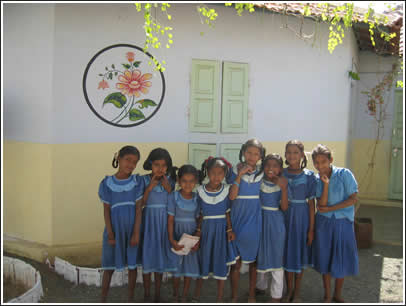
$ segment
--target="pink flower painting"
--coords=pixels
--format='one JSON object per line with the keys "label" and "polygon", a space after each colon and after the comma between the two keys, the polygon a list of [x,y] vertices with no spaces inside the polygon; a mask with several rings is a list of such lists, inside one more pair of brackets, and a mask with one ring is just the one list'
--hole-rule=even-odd
{"label": "pink flower painting", "polygon": [[148,73],[142,75],[141,71],[137,69],[133,71],[126,70],[123,75],[119,75],[118,79],[121,83],[116,83],[116,88],[120,90],[123,95],[133,96],[140,97],[140,93],[147,94],[149,90],[147,89],[153,84],[149,81],[152,77],[152,74]]}
{"label": "pink flower painting", "polygon": [[109,87],[108,83],[104,80],[103,80],[100,82],[99,83],[98,89],[104,89],[109,88]]}
{"label": "pink flower painting", "polygon": [[120,110],[116,116],[111,122],[117,124],[126,119],[130,121],[136,121],[145,119],[145,108],[153,108],[157,106],[156,102],[145,97],[139,100],[137,98],[148,94],[152,86],[152,73],[144,73],[138,68],[142,61],[135,61],[135,52],[127,52],[125,56],[128,62],[120,64],[125,70],[121,70],[113,64],[110,67],[106,66],[104,72],[98,75],[103,78],[98,84],[98,89],[106,89],[111,88],[106,80],[110,80],[112,82],[117,81],[114,88],[118,89],[118,92],[113,92],[107,95],[103,102],[103,107],[106,105],[112,105]]}

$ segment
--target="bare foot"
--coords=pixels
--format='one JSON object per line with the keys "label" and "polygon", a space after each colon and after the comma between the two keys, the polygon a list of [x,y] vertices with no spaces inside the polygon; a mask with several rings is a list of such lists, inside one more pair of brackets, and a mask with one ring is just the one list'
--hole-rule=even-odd
{"label": "bare foot", "polygon": [[232,297],[231,299],[231,303],[237,303],[238,299],[238,297]]}
{"label": "bare foot", "polygon": [[296,296],[292,299],[292,303],[302,303],[302,299],[298,296]]}
{"label": "bare foot", "polygon": [[248,297],[248,303],[256,303],[256,298],[254,297]]}
{"label": "bare foot", "polygon": [[324,297],[323,303],[331,303],[332,302],[332,298],[330,297]]}
{"label": "bare foot", "polygon": [[268,303],[280,303],[281,301],[281,299],[270,298],[268,301]]}
{"label": "bare foot", "polygon": [[345,302],[342,298],[338,296],[334,296],[333,300],[338,303],[345,303]]}
{"label": "bare foot", "polygon": [[223,298],[217,298],[216,301],[216,303],[222,303],[223,302]]}
{"label": "bare foot", "polygon": [[183,295],[180,301],[182,303],[186,303],[187,302],[187,298],[184,296]]}

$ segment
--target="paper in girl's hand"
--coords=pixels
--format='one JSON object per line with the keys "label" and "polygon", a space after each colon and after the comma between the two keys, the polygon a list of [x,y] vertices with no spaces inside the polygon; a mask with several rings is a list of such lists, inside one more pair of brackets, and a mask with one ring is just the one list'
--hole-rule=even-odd
{"label": "paper in girl's hand", "polygon": [[196,245],[200,238],[196,236],[189,235],[185,233],[181,235],[181,237],[179,241],[178,240],[178,245],[182,245],[185,247],[184,248],[178,251],[177,251],[173,248],[170,249],[176,254],[179,255],[188,255],[191,249]]}

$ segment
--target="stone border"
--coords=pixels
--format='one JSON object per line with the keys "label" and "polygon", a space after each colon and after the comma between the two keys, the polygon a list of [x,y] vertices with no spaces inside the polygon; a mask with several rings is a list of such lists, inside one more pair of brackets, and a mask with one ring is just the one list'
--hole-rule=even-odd
{"label": "stone border", "polygon": [[[68,262],[60,258],[55,256],[54,265],[55,272],[63,276],[67,280],[76,284],[83,284],[91,286],[101,287],[102,282],[103,272],[102,268],[92,268],[75,266]],[[110,285],[111,287],[122,286],[128,284],[128,269],[126,268],[125,270],[120,272],[116,271],[113,274]],[[137,271],[137,278],[136,283],[143,283],[142,272],[142,268],[138,266]],[[169,279],[170,275],[169,273],[164,273],[163,278],[164,283]],[[154,281],[154,275],[152,272],[151,280]]]}
{"label": "stone border", "polygon": [[3,301],[6,303],[37,303],[43,295],[43,291],[40,273],[34,268],[30,265],[21,260],[7,256],[3,256],[3,274],[5,277],[9,277],[14,281],[18,281],[22,283],[26,286],[30,288],[29,290],[20,296],[15,298],[8,301]]}

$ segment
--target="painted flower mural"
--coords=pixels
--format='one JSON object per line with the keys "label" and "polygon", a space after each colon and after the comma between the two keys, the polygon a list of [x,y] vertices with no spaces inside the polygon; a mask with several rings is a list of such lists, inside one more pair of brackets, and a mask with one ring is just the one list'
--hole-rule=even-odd
{"label": "painted flower mural", "polygon": [[[147,120],[154,115],[159,108],[162,102],[165,90],[165,84],[162,72],[153,72],[152,68],[142,64],[147,56],[151,57],[150,53],[145,53],[139,48],[135,46],[121,44],[108,47],[104,49],[94,56],[86,68],[83,83],[84,92],[87,103],[95,114],[104,121],[113,125],[121,127],[127,127],[137,125]],[[99,59],[103,64],[102,66],[99,62],[96,66],[100,68],[104,66],[104,71],[97,73],[98,80],[95,80],[92,87],[89,78],[90,73],[96,77],[96,68],[92,68],[95,61]],[[101,57],[108,50],[112,51],[113,48],[123,48],[119,53],[117,52],[113,55]],[[102,60],[111,60],[110,57],[119,60],[120,62],[110,63],[106,66]],[[127,47],[137,48],[140,52],[124,51]],[[159,74],[160,78],[154,78],[154,74]],[[93,98],[88,96],[92,93]]]}

